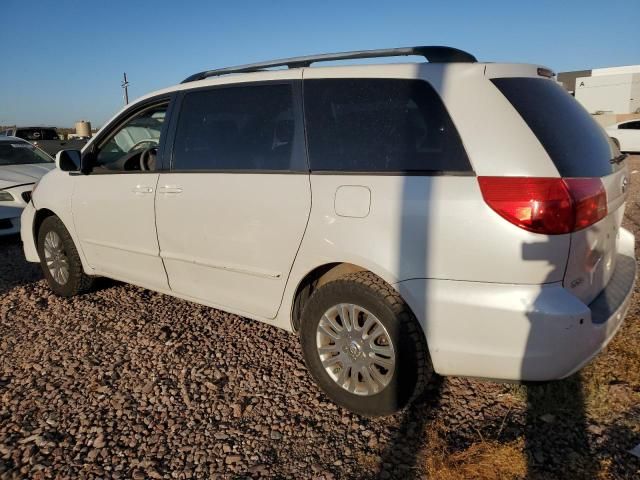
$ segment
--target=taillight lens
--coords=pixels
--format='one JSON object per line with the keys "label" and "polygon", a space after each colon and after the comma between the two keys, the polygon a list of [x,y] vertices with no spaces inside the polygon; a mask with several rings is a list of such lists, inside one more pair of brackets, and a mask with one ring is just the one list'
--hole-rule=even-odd
{"label": "taillight lens", "polygon": [[587,227],[595,223],[607,215],[607,203],[605,190],[600,178],[563,178],[491,177],[482,177],[478,178],[484,200],[491,208],[511,223],[528,231],[550,235],[570,233]]}

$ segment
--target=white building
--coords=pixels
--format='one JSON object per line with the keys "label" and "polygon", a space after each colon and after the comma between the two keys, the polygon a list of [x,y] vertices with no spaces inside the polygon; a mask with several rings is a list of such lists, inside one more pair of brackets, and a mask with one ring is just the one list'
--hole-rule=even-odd
{"label": "white building", "polygon": [[617,114],[640,113],[640,65],[627,66],[593,69],[590,76],[577,77],[575,81],[575,98],[591,113],[603,112]]}

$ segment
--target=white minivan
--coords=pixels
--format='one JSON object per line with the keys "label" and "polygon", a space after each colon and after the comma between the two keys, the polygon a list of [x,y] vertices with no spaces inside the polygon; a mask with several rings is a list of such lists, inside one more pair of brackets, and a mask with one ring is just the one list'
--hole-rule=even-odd
{"label": "white minivan", "polygon": [[[414,47],[302,57],[202,72],[173,87],[150,94],[123,108],[81,151],[61,151],[55,169],[40,181],[22,217],[22,237],[27,260],[40,263],[52,291],[66,297],[87,291],[96,275],[109,277],[269,323],[298,334],[308,368],[319,385],[336,403],[364,415],[384,415],[403,408],[422,391],[434,373],[518,381],[539,381],[563,378],[578,370],[608,343],[623,322],[635,280],[634,236],[621,227],[629,179],[625,158],[583,108],[554,81],[551,70],[536,65],[481,63],[466,52],[446,47]],[[392,56],[423,56],[429,62],[390,64],[354,64],[311,67],[316,62]]]}

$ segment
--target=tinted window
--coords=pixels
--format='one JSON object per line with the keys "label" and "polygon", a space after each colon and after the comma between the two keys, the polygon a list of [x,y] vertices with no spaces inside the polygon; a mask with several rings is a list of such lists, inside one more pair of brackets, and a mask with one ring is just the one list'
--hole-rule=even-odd
{"label": "tinted window", "polygon": [[304,157],[297,154],[296,127],[291,84],[274,84],[219,88],[189,92],[184,97],[177,127],[174,148],[173,167],[178,170],[305,170]]}
{"label": "tinted window", "polygon": [[28,143],[5,141],[0,141],[0,165],[17,165],[24,164],[47,163],[51,163],[52,159],[43,152]]}
{"label": "tinted window", "polygon": [[55,129],[41,129],[41,140],[57,140],[60,138],[59,137]]}
{"label": "tinted window", "polygon": [[41,133],[40,129],[32,128],[23,128],[16,130],[15,136],[23,139],[33,141],[37,140],[41,140]]}
{"label": "tinted window", "polygon": [[140,163],[143,159],[141,155],[144,151],[145,170],[155,170],[157,149],[160,142],[162,129],[168,104],[161,104],[146,109],[128,120],[109,137],[100,147],[93,163],[94,171],[129,171],[142,170]]}
{"label": "tinted window", "polygon": [[324,79],[304,81],[305,110],[311,167],[314,171],[407,172],[469,172],[471,168],[459,136],[439,96],[429,84],[423,81],[388,79]]}
{"label": "tinted window", "polygon": [[621,129],[627,129],[636,130],[640,129],[640,121],[631,121],[633,122],[629,122],[619,125],[618,128]]}
{"label": "tinted window", "polygon": [[558,84],[547,79],[537,78],[499,78],[491,80],[515,108],[539,140],[551,158],[562,177],[598,177],[610,174],[616,167],[608,161],[615,156],[607,135],[584,108]]}

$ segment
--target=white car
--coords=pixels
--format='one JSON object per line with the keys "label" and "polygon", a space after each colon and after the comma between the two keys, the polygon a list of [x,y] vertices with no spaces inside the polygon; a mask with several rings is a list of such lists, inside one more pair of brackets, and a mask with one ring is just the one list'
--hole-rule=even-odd
{"label": "white car", "polygon": [[622,122],[607,127],[606,132],[622,152],[640,152],[640,119],[638,120],[634,120]]}
{"label": "white car", "polygon": [[[68,297],[88,290],[95,276],[106,276],[275,325],[298,334],[307,366],[320,387],[338,404],[365,415],[389,414],[407,405],[425,386],[434,373],[519,381],[561,379],[578,370],[604,347],[623,322],[635,280],[634,235],[621,228],[629,176],[624,155],[617,155],[602,128],[553,80],[551,70],[534,65],[482,63],[466,52],[445,47],[415,47],[295,58],[198,73],[177,85],[141,98],[118,113],[81,151],[63,151],[56,158],[59,168],[42,179],[23,215],[22,237],[27,260],[40,263],[52,291]],[[310,67],[316,62],[419,54],[430,62]]]}
{"label": "white car", "polygon": [[0,236],[16,234],[20,231],[20,217],[23,209],[29,201],[34,184],[45,174],[55,167],[54,160],[43,151],[35,147],[28,142],[19,138],[0,136]]}

